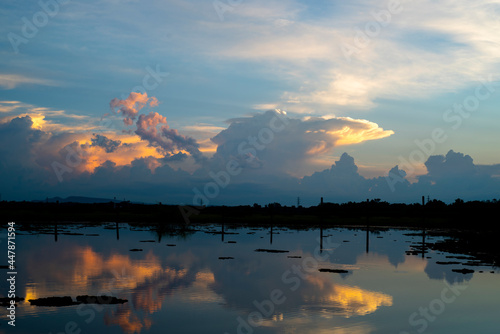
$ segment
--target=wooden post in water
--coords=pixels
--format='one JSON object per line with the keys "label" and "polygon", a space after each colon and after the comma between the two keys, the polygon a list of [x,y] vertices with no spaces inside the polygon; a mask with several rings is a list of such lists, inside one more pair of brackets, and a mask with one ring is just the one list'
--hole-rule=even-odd
{"label": "wooden post in water", "polygon": [[367,205],[366,214],[366,253],[369,253],[369,233],[370,233],[369,229],[370,207],[370,203],[368,198],[366,201]]}
{"label": "wooden post in water", "polygon": [[157,232],[158,234],[158,242],[161,243],[162,235],[162,230],[163,230],[162,226],[160,222],[158,222]]}
{"label": "wooden post in water", "polygon": [[324,199],[322,196],[320,200],[319,214],[320,234],[320,254],[322,254],[323,250],[323,238],[324,238],[323,234],[323,230],[325,222],[325,208],[323,207],[324,205]]}
{"label": "wooden post in water", "polygon": [[425,207],[425,196],[422,196],[422,251],[422,258],[425,258],[425,240],[426,234],[425,217],[426,210]]}
{"label": "wooden post in water", "polygon": [[273,238],[273,225],[271,222],[270,231],[270,243],[272,246]]}
{"label": "wooden post in water", "polygon": [[56,221],[54,228],[54,230],[55,242],[59,241],[58,240],[58,225]]}
{"label": "wooden post in water", "polygon": [[426,249],[425,237],[426,239],[426,234],[425,227],[422,234],[422,259],[426,258],[425,257]]}
{"label": "wooden post in water", "polygon": [[369,235],[370,231],[369,229],[369,225],[367,225],[366,228],[366,253],[369,253]]}
{"label": "wooden post in water", "polygon": [[321,224],[320,229],[320,254],[322,254],[323,248],[323,227]]}
{"label": "wooden post in water", "polygon": [[[118,207],[116,202],[113,203],[113,208],[115,212],[115,216],[116,232],[116,237],[118,241],[119,239],[119,220],[120,216],[119,211],[119,207]],[[116,196],[115,199],[116,201]]]}
{"label": "wooden post in water", "polygon": [[225,235],[224,228],[224,222],[222,219],[221,228],[221,241],[224,242],[224,233]]}

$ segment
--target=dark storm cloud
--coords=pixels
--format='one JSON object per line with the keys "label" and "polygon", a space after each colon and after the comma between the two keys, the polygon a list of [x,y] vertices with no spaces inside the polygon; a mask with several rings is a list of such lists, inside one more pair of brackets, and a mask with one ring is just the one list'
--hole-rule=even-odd
{"label": "dark storm cloud", "polygon": [[95,134],[94,133],[94,137],[91,140],[92,146],[98,146],[104,148],[107,153],[111,153],[113,152],[120,146],[121,142],[120,140],[114,140],[110,139],[103,135]]}

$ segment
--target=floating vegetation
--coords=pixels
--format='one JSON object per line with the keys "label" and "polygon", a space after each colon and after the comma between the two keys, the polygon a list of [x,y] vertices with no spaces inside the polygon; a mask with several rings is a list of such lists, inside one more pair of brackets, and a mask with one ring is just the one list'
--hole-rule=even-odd
{"label": "floating vegetation", "polygon": [[467,274],[474,273],[474,270],[465,268],[461,269],[452,269],[452,271],[458,273]]}
{"label": "floating vegetation", "polygon": [[81,304],[122,304],[129,301],[128,300],[106,295],[96,296],[83,295],[81,296],[77,296],[75,302],[70,296],[58,297],[49,297],[34,299],[29,300],[30,304],[34,306],[41,306],[56,307],[69,306]]}
{"label": "floating vegetation", "polygon": [[5,297],[0,297],[0,307],[7,307],[11,305],[11,300],[14,300],[15,303],[19,302],[24,300],[24,298],[20,297],[11,298]]}
{"label": "floating vegetation", "polygon": [[290,251],[286,250],[282,250],[266,249],[256,249],[255,252],[260,252],[277,253],[287,253]]}
{"label": "floating vegetation", "polygon": [[73,301],[73,299],[69,296],[65,296],[63,297],[49,297],[34,299],[30,299],[29,301],[31,305],[38,306],[49,306],[53,307],[68,306],[79,304],[78,302]]}
{"label": "floating vegetation", "polygon": [[325,268],[321,268],[317,270],[320,272],[337,273],[348,273],[349,271],[342,269],[331,269]]}

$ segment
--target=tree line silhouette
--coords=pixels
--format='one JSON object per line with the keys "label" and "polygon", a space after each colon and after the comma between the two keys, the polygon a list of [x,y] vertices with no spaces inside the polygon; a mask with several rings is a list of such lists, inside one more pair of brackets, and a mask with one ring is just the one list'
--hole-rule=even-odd
{"label": "tree line silhouette", "polygon": [[[100,222],[107,221],[157,223],[188,225],[192,223],[211,223],[230,222],[254,225],[269,223],[291,225],[297,224],[314,226],[323,225],[362,225],[416,227],[487,228],[491,230],[499,230],[499,225],[495,218],[500,209],[500,201],[496,199],[484,201],[465,201],[458,199],[450,205],[436,199],[421,203],[407,204],[386,202],[379,199],[373,199],[360,202],[332,203],[322,202],[315,206],[308,207],[296,206],[284,206],[277,202],[264,205],[218,206],[198,207],[158,204],[140,204],[127,201],[100,203],[0,201],[0,210],[5,224],[7,221],[26,222]],[[183,212],[187,208],[192,210],[188,217]]]}

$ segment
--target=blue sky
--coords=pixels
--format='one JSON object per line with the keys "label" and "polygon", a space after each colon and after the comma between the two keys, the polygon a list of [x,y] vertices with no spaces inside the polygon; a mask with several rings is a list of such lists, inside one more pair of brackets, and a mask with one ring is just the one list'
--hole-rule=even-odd
{"label": "blue sky", "polygon": [[[159,166],[186,173],[186,189],[169,191],[166,199],[189,198],[193,180],[207,183],[217,161],[235,158],[228,143],[246,140],[239,135],[250,129],[258,131],[266,111],[278,109],[294,122],[294,132],[265,146],[257,174],[249,171],[250,182],[239,177],[231,179],[232,192],[245,193],[237,184],[248,182],[257,187],[263,174],[290,184],[289,177],[300,185],[303,178],[330,168],[345,152],[355,159],[357,173],[367,181],[384,176],[397,164],[406,171],[405,179],[415,186],[430,172],[425,163],[430,156],[447,154],[451,150],[472,157],[475,170],[488,170],[488,176],[496,182],[496,164],[500,162],[498,140],[500,89],[498,56],[500,49],[500,1],[314,1],[194,1],[42,1],[4,1],[0,7],[0,122],[4,133],[2,145],[15,147],[6,134],[17,124],[37,139],[15,150],[16,160],[7,156],[10,148],[3,147],[4,174],[17,178],[21,190],[13,191],[14,184],[3,184],[3,197],[16,199],[63,194],[97,195],[98,191],[68,185],[82,177],[91,178],[106,161],[114,163],[116,171],[147,160],[153,183],[168,184],[169,180],[154,174]],[[72,144],[87,155],[78,166],[74,167],[69,181],[54,177],[53,161],[66,165],[64,148]],[[96,133],[121,144],[113,153],[91,142]],[[140,131],[138,123],[141,114],[149,121],[155,119],[158,138]],[[34,192],[21,170],[40,177],[38,190]],[[126,105],[137,111],[126,125],[122,108]],[[241,202],[258,201],[260,194],[242,196]],[[140,93],[144,104],[133,104],[132,92]],[[126,190],[109,191],[118,195],[134,193],[130,184]],[[161,195],[137,196],[137,200],[153,201]],[[478,190],[471,197],[490,197],[496,195]],[[27,117],[33,122],[11,124],[15,118]],[[109,104],[115,98],[124,102],[112,111]],[[343,201],[336,189],[329,189],[334,199]],[[287,188],[277,181],[274,188],[278,191]],[[153,112],[164,118],[145,117]],[[199,152],[207,162],[194,158]],[[216,144],[211,138],[226,138]],[[448,193],[450,197],[468,194]],[[173,131],[162,132],[164,125]],[[215,202],[224,202],[222,194]]]}

